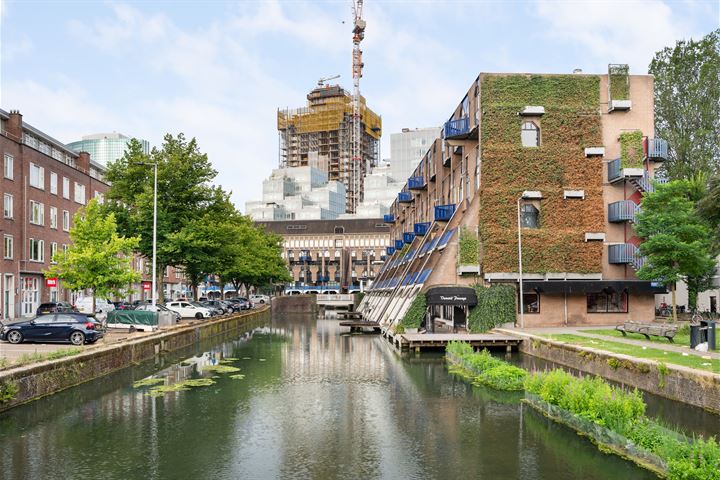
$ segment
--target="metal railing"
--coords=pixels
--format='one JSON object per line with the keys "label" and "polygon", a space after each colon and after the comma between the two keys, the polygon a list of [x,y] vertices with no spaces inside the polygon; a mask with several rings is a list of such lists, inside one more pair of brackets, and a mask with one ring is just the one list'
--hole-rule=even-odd
{"label": "metal railing", "polygon": [[398,201],[401,202],[405,203],[412,202],[413,198],[411,193],[409,192],[399,192],[398,195]]}
{"label": "metal railing", "polygon": [[455,204],[450,204],[446,205],[440,205],[434,207],[434,215],[435,221],[449,221],[452,217],[454,213],[456,206]]}
{"label": "metal railing", "polygon": [[634,202],[630,200],[623,200],[608,204],[608,222],[617,223],[627,221],[635,221],[635,214],[639,211],[640,207]]}
{"label": "metal railing", "polygon": [[608,162],[608,182],[612,182],[622,177],[621,159],[616,159]]}
{"label": "metal railing", "polygon": [[444,135],[446,139],[464,135],[468,134],[470,130],[469,125],[469,117],[463,117],[459,119],[453,119],[446,122],[444,126]]}
{"label": "metal railing", "polygon": [[656,161],[664,161],[668,159],[668,144],[666,140],[658,138],[648,139],[648,148],[647,157]]}
{"label": "metal railing", "polygon": [[412,242],[414,238],[414,232],[403,232],[403,242],[408,244],[412,243]]}
{"label": "metal railing", "polygon": [[637,248],[634,244],[628,243],[608,245],[608,260],[610,264],[632,264],[635,262],[637,254]]}
{"label": "metal railing", "polygon": [[394,214],[385,214],[383,217],[383,221],[386,223],[394,223],[395,221],[395,219]]}
{"label": "metal railing", "polygon": [[408,180],[408,188],[411,189],[422,189],[426,187],[426,183],[424,177],[422,176],[413,176],[415,177],[410,177]]}
{"label": "metal railing", "polygon": [[430,226],[430,222],[422,222],[420,223],[415,223],[414,226],[414,234],[420,236],[425,235],[427,232]]}

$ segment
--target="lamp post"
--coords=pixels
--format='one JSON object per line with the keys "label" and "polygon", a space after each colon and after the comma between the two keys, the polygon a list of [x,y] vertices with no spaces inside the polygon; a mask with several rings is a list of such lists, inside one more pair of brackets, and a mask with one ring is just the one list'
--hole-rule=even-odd
{"label": "lamp post", "polygon": [[157,274],[156,270],[157,266],[156,262],[157,250],[157,189],[158,167],[158,162],[133,162],[137,165],[150,166],[154,166],[154,177],[153,200],[153,231],[152,254],[152,299],[151,303],[154,311],[157,303],[157,293],[156,284]]}
{"label": "lamp post", "polygon": [[525,325],[524,320],[524,303],[523,280],[522,251],[522,241],[521,228],[522,230],[520,204],[521,200],[542,200],[542,192],[525,190],[517,200],[518,250],[519,282],[519,294],[520,316],[520,328],[524,328]]}

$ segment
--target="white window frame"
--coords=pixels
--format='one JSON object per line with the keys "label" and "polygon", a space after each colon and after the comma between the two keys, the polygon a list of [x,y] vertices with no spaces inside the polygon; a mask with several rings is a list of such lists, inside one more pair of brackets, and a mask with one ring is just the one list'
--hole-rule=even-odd
{"label": "white window frame", "polygon": [[70,215],[68,210],[63,210],[63,231],[69,231],[70,227]]}
{"label": "white window frame", "polygon": [[3,218],[10,219],[14,219],[14,207],[13,194],[5,193],[3,197]]}
{"label": "white window frame", "polygon": [[51,206],[49,210],[49,224],[50,228],[55,229],[57,229],[57,219],[58,221],[57,212],[57,207]]}
{"label": "white window frame", "polygon": [[4,156],[4,178],[11,180],[15,179],[14,178],[14,157],[10,154],[5,153]]}
{"label": "white window frame", "polygon": [[57,263],[57,262],[53,260],[53,259],[57,253],[58,249],[58,243],[56,242],[51,242],[50,247],[50,263]]}
{"label": "white window frame", "polygon": [[74,201],[79,204],[84,205],[86,204],[85,185],[75,182],[74,187]]}
{"label": "white window frame", "polygon": [[3,258],[5,259],[12,260],[14,254],[13,249],[14,251],[14,240],[12,235],[6,234],[4,235],[3,250]]}
{"label": "white window frame", "polygon": [[70,182],[69,178],[65,177],[63,177],[63,190],[62,197],[66,199],[70,199]]}
{"label": "white window frame", "polygon": [[34,201],[30,200],[30,223],[34,225],[44,226],[44,204],[39,202]]}
{"label": "white window frame", "polygon": [[53,172],[50,172],[50,193],[54,195],[57,195],[58,191],[58,177],[57,173]]}
{"label": "white window frame", "polygon": [[30,163],[29,172],[30,170],[29,181],[30,186],[37,188],[44,191],[44,167],[37,165],[33,163]]}
{"label": "white window frame", "polygon": [[[40,263],[44,263],[44,240],[40,239],[30,238],[30,261]],[[39,254],[37,258],[35,257],[35,253]],[[37,252],[35,251],[37,247]]]}

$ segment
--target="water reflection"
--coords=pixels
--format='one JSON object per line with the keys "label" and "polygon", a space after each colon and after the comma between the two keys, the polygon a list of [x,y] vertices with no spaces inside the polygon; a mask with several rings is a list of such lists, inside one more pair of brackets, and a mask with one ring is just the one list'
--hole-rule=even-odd
{"label": "water reflection", "polygon": [[[273,319],[268,324],[228,341],[180,354],[171,363],[142,365],[0,415],[0,478],[127,479],[422,478],[502,478],[547,479],[653,478],[629,463],[602,453],[587,441],[525,408],[514,395],[474,387],[448,374],[440,357],[400,358],[381,337],[366,335],[342,335],[336,320],[316,320],[305,315]],[[165,382],[179,382],[202,374],[203,367],[223,362],[241,369],[241,381],[219,374],[214,385],[152,398],[146,390],[133,388],[131,382],[151,375],[163,377]]]}

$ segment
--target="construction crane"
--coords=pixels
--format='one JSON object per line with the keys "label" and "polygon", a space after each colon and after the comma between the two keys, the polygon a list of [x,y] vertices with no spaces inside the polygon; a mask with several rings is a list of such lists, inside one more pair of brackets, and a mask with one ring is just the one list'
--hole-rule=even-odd
{"label": "construction crane", "polygon": [[362,61],[362,52],[360,48],[360,43],[364,39],[364,35],[366,24],[362,17],[363,0],[353,0],[353,50],[352,57],[353,91],[352,143],[351,174],[350,182],[351,186],[351,212],[355,214],[357,206],[360,201],[360,177],[362,170],[362,155],[361,144],[362,140],[361,133],[360,84],[360,79],[362,76],[362,69],[364,65]]}
{"label": "construction crane", "polygon": [[322,87],[325,86],[325,82],[339,78],[340,78],[341,75],[335,75],[333,76],[320,78],[317,83],[318,87]]}

